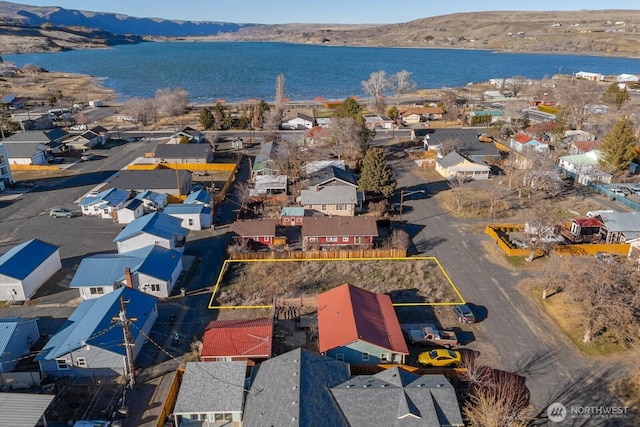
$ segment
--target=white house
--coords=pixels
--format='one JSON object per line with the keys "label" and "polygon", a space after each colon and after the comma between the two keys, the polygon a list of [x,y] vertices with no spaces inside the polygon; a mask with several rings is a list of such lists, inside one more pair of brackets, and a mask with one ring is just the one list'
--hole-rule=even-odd
{"label": "white house", "polygon": [[465,158],[458,153],[454,151],[442,158],[436,160],[435,171],[447,179],[450,179],[457,176],[462,176],[478,180],[479,179],[488,179],[490,170],[489,166],[485,164],[477,163],[471,161]]}
{"label": "white house", "polygon": [[39,288],[55,273],[62,267],[58,247],[37,239],[33,239],[14,247],[0,257],[0,301],[24,301],[32,297]]}
{"label": "white house", "polygon": [[112,320],[118,317],[121,307],[121,301],[125,301],[126,315],[131,320],[130,333],[134,361],[140,352],[158,315],[155,297],[123,286],[122,288],[98,298],[83,301],[71,315],[62,327],[46,344],[35,360],[39,362],[41,371],[55,378],[66,377],[111,377],[128,374],[127,356],[123,342],[123,328]]}
{"label": "white house", "polygon": [[156,245],[150,245],[143,248],[120,254],[100,254],[84,258],[78,267],[68,287],[79,289],[80,295],[83,299],[93,299],[114,291],[124,286],[130,287],[159,298],[165,298],[169,296],[183,269],[182,254],[178,251],[166,249]]}
{"label": "white house", "polygon": [[213,212],[212,208],[201,203],[191,203],[187,204],[169,204],[164,208],[163,213],[171,216],[180,219],[182,227],[192,230],[200,230],[211,227],[213,220]]}
{"label": "white house", "polygon": [[295,117],[288,119],[284,120],[281,126],[282,129],[289,130],[294,130],[311,129],[314,125],[314,118],[310,116],[300,113],[298,113]]}
{"label": "white house", "polygon": [[14,182],[12,176],[11,170],[9,164],[9,160],[5,145],[0,142],[0,191],[4,190],[10,185]]}
{"label": "white house", "polygon": [[604,76],[603,75],[599,73],[589,72],[580,71],[574,74],[575,77],[581,79],[589,80],[597,82],[604,80]]}
{"label": "white house", "polygon": [[135,198],[142,201],[143,207],[145,213],[162,210],[166,206],[168,202],[168,195],[164,193],[159,193],[148,190],[146,190],[137,194]]}
{"label": "white house", "polygon": [[127,224],[140,217],[144,215],[144,205],[142,200],[135,198],[126,201],[117,211],[117,222],[120,224]]}
{"label": "white house", "polygon": [[82,197],[78,203],[84,216],[98,216],[104,219],[117,219],[117,212],[131,197],[131,193],[114,187],[100,192],[97,194],[92,194]]}
{"label": "white house", "polygon": [[9,372],[13,370],[22,356],[29,354],[30,349],[36,342],[39,339],[40,335],[36,319],[8,318],[2,318],[0,321],[0,372]]}
{"label": "white house", "polygon": [[616,77],[616,82],[619,83],[629,84],[630,83],[636,83],[640,81],[640,77],[636,75],[628,74],[624,74],[624,73],[617,76]]}
{"label": "white house", "polygon": [[167,248],[183,252],[187,234],[189,230],[181,226],[182,220],[171,216],[164,213],[154,212],[136,219],[127,225],[116,237],[114,241],[117,245],[118,253],[122,253],[131,251],[151,245],[158,245]]}
{"label": "white house", "polygon": [[569,172],[579,174],[598,170],[600,157],[600,150],[592,150],[585,153],[565,156],[560,157],[558,163],[559,167]]}

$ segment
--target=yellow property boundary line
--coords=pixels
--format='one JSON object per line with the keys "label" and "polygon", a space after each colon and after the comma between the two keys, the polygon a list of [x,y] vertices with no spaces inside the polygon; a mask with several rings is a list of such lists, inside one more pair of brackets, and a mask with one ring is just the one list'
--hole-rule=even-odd
{"label": "yellow property boundary line", "polygon": [[219,275],[213,289],[212,295],[207,308],[212,309],[272,309],[273,305],[226,306],[214,306],[214,299],[218,291],[223,278],[227,270],[229,263],[276,262],[311,262],[334,261],[402,261],[406,262],[415,261],[434,261],[459,299],[459,302],[409,303],[401,303],[393,304],[394,307],[434,306],[449,306],[466,304],[466,302],[457,288],[436,257],[427,257],[395,258],[340,258],[318,259],[269,259],[247,260],[225,260]]}

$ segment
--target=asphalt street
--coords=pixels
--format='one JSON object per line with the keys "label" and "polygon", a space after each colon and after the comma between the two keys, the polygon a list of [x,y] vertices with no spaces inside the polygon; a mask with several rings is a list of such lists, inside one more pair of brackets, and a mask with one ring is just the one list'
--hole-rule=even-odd
{"label": "asphalt street", "polygon": [[[406,212],[403,216],[404,227],[412,236],[416,252],[421,255],[436,256],[468,302],[486,309],[487,317],[478,324],[464,325],[463,330],[470,330],[476,339],[466,347],[480,351],[479,363],[519,374],[525,377],[531,393],[531,401],[537,412],[544,416],[548,404],[559,401],[565,405],[595,405],[620,404],[608,393],[607,380],[621,377],[621,368],[614,364],[607,364],[581,356],[553,322],[530,300],[516,289],[517,284],[528,273],[508,270],[486,259],[483,244],[494,244],[485,233],[483,221],[459,219],[442,210],[427,194],[448,189],[445,182],[427,184],[415,172],[417,166],[406,156],[397,153],[390,161],[400,188],[408,190],[427,189],[426,195],[418,192],[404,201]],[[590,419],[588,425],[598,425],[599,420]],[[614,425],[611,420],[601,420],[603,425]]]}

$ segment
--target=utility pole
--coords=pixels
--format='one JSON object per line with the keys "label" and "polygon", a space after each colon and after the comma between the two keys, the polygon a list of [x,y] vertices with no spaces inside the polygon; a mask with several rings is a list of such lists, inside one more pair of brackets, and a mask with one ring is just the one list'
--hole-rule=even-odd
{"label": "utility pole", "polygon": [[404,191],[402,188],[401,193],[400,202],[400,206],[399,219],[400,225],[402,228],[402,215],[404,199]]}
{"label": "utility pole", "polygon": [[130,324],[138,320],[136,317],[127,318],[126,314],[126,310],[124,297],[120,297],[120,310],[119,315],[112,318],[112,320],[120,323],[123,330],[123,344],[125,348],[126,356],[126,375],[128,378],[128,387],[131,388],[136,384],[133,348],[135,345],[131,337]]}

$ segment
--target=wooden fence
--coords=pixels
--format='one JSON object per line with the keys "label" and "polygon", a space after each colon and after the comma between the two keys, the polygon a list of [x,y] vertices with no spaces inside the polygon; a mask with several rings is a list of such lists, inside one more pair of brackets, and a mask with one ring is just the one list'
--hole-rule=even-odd
{"label": "wooden fence", "polygon": [[380,259],[403,258],[407,257],[407,249],[366,249],[356,250],[338,250],[316,251],[285,251],[255,252],[240,252],[230,254],[230,260],[258,260],[281,259],[303,260],[326,259]]}
{"label": "wooden fence", "polygon": [[172,382],[163,406],[162,410],[158,419],[157,427],[162,427],[166,425],[166,421],[168,416],[172,413],[177,397],[181,382],[181,379],[184,373],[184,368],[180,366],[175,372],[173,377]]}
{"label": "wooden fence", "polygon": [[60,170],[60,167],[56,165],[42,165],[20,164],[9,164],[11,171],[55,171]]}

